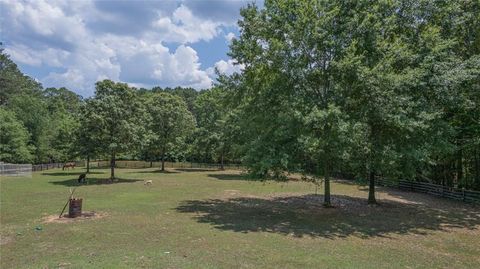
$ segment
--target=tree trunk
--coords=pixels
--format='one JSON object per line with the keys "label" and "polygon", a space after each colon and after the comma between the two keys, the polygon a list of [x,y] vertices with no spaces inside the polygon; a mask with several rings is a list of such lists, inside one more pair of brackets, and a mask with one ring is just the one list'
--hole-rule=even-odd
{"label": "tree trunk", "polygon": [[453,159],[449,158],[448,163],[447,169],[448,168],[447,172],[446,185],[449,187],[453,187],[455,179],[454,177],[456,176],[455,169],[455,159]]}
{"label": "tree trunk", "polygon": [[325,164],[324,177],[324,189],[324,207],[329,207],[333,206],[331,204],[330,185],[330,181],[329,168],[327,163]]}
{"label": "tree trunk", "polygon": [[330,178],[327,176],[325,176],[325,180],[324,185],[325,188],[324,193],[324,207],[331,207],[332,205],[331,206],[330,183]]}
{"label": "tree trunk", "polygon": [[463,180],[463,153],[461,148],[458,149],[457,158],[457,164],[456,169],[457,177],[457,182],[455,182],[454,187],[456,187],[460,184],[462,184],[464,187]]}
{"label": "tree trunk", "polygon": [[475,149],[474,153],[474,157],[475,169],[474,168],[475,174],[474,185],[477,189],[480,185],[480,169],[479,152]]}
{"label": "tree trunk", "polygon": [[221,158],[221,168],[219,169],[224,170],[225,170],[224,167],[224,153],[222,149]]}
{"label": "tree trunk", "polygon": [[374,122],[370,122],[370,137],[369,137],[371,144],[372,142],[372,147],[369,158],[369,187],[368,204],[376,204],[375,191],[375,170],[377,164],[376,159],[377,158],[376,153],[380,151],[378,151],[379,146],[378,144],[379,134],[377,131],[378,129]]}
{"label": "tree trunk", "polygon": [[87,159],[86,163],[87,161],[86,166],[86,173],[89,173],[90,171],[90,164],[89,166],[90,162],[90,157],[91,156],[87,155]]}
{"label": "tree trunk", "polygon": [[150,161],[150,168],[154,167],[153,166],[153,161]]}
{"label": "tree trunk", "polygon": [[369,183],[369,189],[368,204],[376,204],[375,191],[375,174],[374,170],[371,170],[370,173],[369,178],[370,176]]}
{"label": "tree trunk", "polygon": [[161,157],[162,163],[161,171],[165,171],[165,147],[162,148],[162,153]]}
{"label": "tree trunk", "polygon": [[114,176],[115,160],[115,152],[112,152],[111,156],[111,160],[110,165],[111,173],[110,180],[112,180],[113,181],[115,177]]}

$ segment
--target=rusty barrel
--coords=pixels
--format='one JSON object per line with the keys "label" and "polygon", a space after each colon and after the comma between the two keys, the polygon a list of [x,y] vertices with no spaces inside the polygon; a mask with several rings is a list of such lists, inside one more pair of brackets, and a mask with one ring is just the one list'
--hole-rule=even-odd
{"label": "rusty barrel", "polygon": [[80,217],[82,213],[82,199],[76,199],[74,198],[69,200],[69,217],[71,218]]}

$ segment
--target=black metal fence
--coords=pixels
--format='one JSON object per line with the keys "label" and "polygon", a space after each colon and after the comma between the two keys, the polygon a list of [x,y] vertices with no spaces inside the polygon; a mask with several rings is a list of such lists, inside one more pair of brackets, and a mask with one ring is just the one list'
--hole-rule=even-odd
{"label": "black metal fence", "polygon": [[399,188],[403,190],[423,193],[436,196],[473,203],[480,203],[480,191],[475,191],[455,188],[424,182],[417,182],[404,180],[396,181],[381,179],[377,179],[376,184],[380,186],[384,186],[395,187]]}
{"label": "black metal fence", "polygon": [[[165,168],[184,169],[220,169],[222,164],[214,163],[207,163],[185,162],[165,162]],[[115,162],[115,168],[128,168],[132,169],[139,168],[160,168],[162,164],[161,162],[134,161],[119,160]],[[110,161],[90,161],[90,168],[106,168],[110,167]],[[224,169],[242,169],[243,167],[239,164],[224,164]]]}
{"label": "black metal fence", "polygon": [[40,164],[32,165],[32,171],[34,172],[38,171],[42,171],[57,168],[61,168],[63,167],[63,163],[49,163],[47,164]]}
{"label": "black metal fence", "polygon": [[[57,168],[62,168],[65,163],[49,163],[45,164],[38,164],[32,165],[32,171],[34,172],[38,171],[42,171]],[[78,167],[80,167],[84,166],[84,162],[82,161],[75,161],[75,165]]]}

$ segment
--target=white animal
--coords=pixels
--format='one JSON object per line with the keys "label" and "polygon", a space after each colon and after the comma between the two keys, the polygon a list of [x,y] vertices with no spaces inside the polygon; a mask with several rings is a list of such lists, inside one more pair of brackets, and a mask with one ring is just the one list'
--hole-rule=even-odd
{"label": "white animal", "polygon": [[145,182],[144,180],[144,185],[151,185],[153,183],[152,180],[146,180]]}

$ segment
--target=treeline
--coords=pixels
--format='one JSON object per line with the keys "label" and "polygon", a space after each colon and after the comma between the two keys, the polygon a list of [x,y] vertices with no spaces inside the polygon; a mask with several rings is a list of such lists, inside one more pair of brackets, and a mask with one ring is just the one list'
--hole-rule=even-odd
{"label": "treeline", "polygon": [[80,96],[64,88],[57,89],[53,88],[44,89],[37,81],[21,73],[17,67],[1,49],[0,54],[0,160],[5,162],[22,163],[36,163],[68,160],[71,154],[70,150],[72,142],[71,138],[78,124],[77,117],[82,100]]}
{"label": "treeline", "polygon": [[225,126],[225,121],[229,115],[222,103],[223,93],[217,88],[201,91],[197,91],[191,88],[169,88],[135,89],[123,83],[116,83],[108,80],[100,81],[96,84],[95,95],[86,99],[65,88],[43,88],[38,82],[20,72],[18,68],[2,50],[0,62],[1,103],[0,110],[0,161],[14,163],[36,163],[65,162],[77,159],[118,159],[136,159],[148,161],[187,161],[213,163],[240,162],[230,154],[232,147],[226,145],[226,134],[229,130]]}

